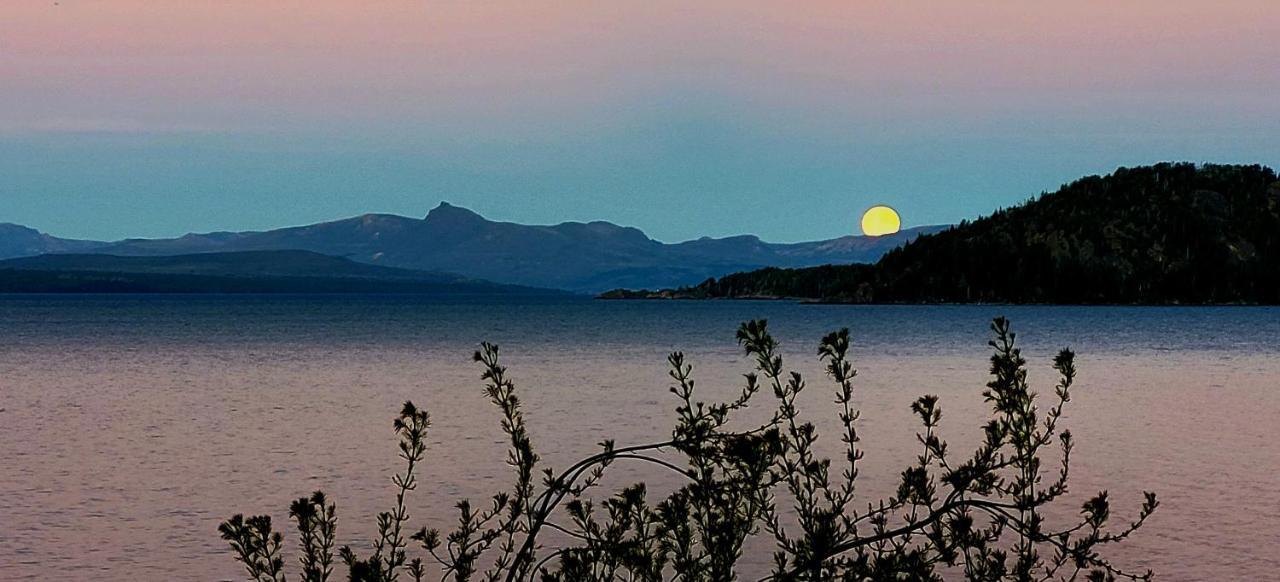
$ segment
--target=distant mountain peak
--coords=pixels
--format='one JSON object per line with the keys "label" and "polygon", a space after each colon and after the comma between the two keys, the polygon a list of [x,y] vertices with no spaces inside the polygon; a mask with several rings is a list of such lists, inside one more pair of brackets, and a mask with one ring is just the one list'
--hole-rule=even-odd
{"label": "distant mountain peak", "polygon": [[43,234],[38,230],[18,224],[5,222],[0,222],[0,231],[9,232],[29,234]]}
{"label": "distant mountain peak", "polygon": [[586,237],[594,239],[641,244],[649,244],[654,242],[640,229],[633,227],[623,226],[607,221],[596,221],[586,222],[568,221],[549,227],[550,229],[565,235]]}
{"label": "distant mountain peak", "polygon": [[106,244],[96,241],[87,241],[58,238],[32,228],[12,223],[0,223],[0,258],[4,258],[51,253],[68,252],[85,250]]}
{"label": "distant mountain peak", "polygon": [[424,220],[436,222],[488,222],[485,218],[472,210],[442,201],[440,204],[428,212]]}

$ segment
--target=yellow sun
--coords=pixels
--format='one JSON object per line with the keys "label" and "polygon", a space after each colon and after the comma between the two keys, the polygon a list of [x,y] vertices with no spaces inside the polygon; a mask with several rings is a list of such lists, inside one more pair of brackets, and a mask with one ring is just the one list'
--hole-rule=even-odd
{"label": "yellow sun", "polygon": [[896,233],[900,230],[901,222],[899,215],[894,209],[883,205],[878,205],[870,208],[862,215],[861,224],[863,234],[870,236],[879,236]]}

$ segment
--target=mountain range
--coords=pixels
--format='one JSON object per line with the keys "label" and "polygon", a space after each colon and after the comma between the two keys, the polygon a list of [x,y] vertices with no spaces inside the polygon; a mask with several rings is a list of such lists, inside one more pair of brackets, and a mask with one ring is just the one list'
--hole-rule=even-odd
{"label": "mountain range", "polygon": [[769,266],[784,267],[873,262],[890,250],[923,234],[936,232],[945,227],[920,227],[881,237],[848,236],[829,240],[787,244],[769,243],[748,235],[723,238],[704,238],[672,244],[655,241],[638,229],[605,222],[567,222],[555,225],[529,225],[489,220],[465,208],[442,203],[421,219],[385,214],[370,214],[344,220],[265,231],[201,233],[169,239],[130,239],[108,242],[61,239],[18,225],[0,225],[0,259],[55,253],[88,253],[121,256],[164,256],[253,251],[302,250],[378,266],[448,273],[500,283],[592,293],[620,287],[653,288],[691,285],[730,273]]}

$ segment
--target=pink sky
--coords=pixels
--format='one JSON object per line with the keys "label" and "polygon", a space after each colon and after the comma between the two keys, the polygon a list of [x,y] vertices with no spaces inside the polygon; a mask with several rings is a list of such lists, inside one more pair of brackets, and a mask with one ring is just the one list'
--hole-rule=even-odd
{"label": "pink sky", "polygon": [[495,130],[538,130],[537,118],[587,118],[600,123],[647,100],[689,90],[729,95],[735,103],[815,119],[815,113],[845,117],[967,115],[983,116],[1050,105],[1090,113],[1140,104],[1175,108],[1212,90],[1216,99],[1247,113],[1265,111],[1280,85],[1277,45],[1280,23],[1273,1],[899,2],[819,2],[795,10],[793,3],[689,2],[573,2],[527,3],[315,0],[295,1],[61,0],[5,3],[0,20],[0,126],[129,126],[249,128],[306,124],[495,124]]}

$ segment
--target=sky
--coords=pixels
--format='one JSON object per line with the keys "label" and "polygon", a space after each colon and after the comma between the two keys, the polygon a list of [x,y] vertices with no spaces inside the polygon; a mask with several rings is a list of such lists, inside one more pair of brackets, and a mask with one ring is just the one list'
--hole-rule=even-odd
{"label": "sky", "polygon": [[393,0],[5,0],[0,3],[0,222],[22,223],[59,236],[102,239],[280,227],[378,212],[420,216],[444,200],[494,219],[543,224],[600,219],[637,227],[662,241],[751,233],[773,241],[801,241],[856,234],[861,211],[878,203],[894,206],[908,225],[951,223],[1023,201],[1081,176],[1165,160],[1280,165],[1280,13],[1272,0],[872,1],[756,2],[735,0],[514,2]]}

